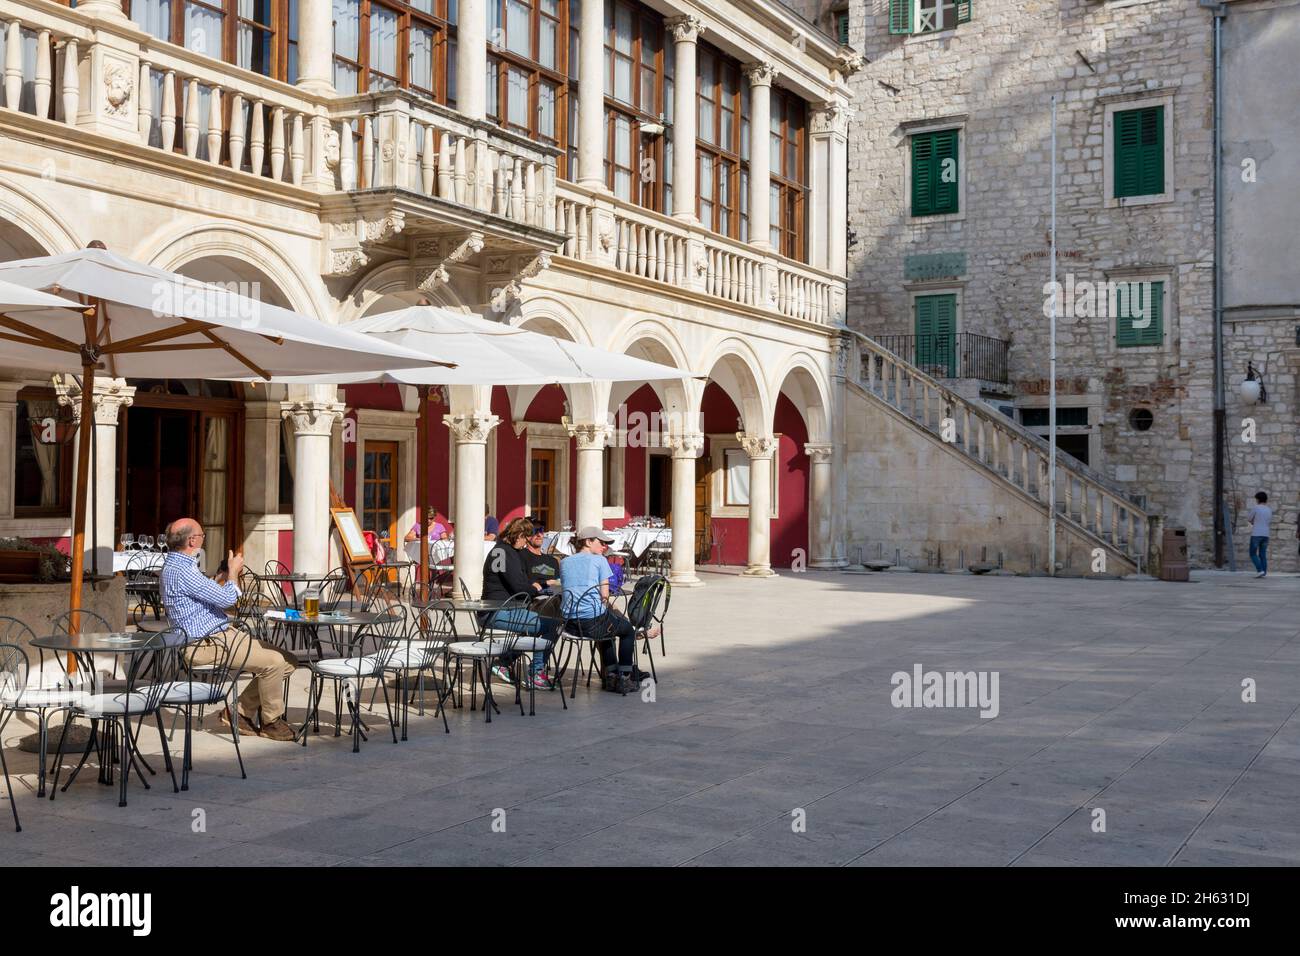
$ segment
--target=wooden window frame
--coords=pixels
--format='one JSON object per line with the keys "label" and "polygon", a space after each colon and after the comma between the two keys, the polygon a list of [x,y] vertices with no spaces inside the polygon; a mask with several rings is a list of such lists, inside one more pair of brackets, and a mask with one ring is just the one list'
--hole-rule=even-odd
{"label": "wooden window frame", "polygon": [[[616,18],[608,22],[604,29],[604,47],[607,58],[603,61],[604,103],[606,123],[604,172],[606,187],[615,192],[617,118],[625,119],[629,124],[632,190],[628,200],[646,209],[666,213],[667,175],[671,172],[666,162],[667,133],[651,138],[643,136],[639,127],[644,123],[658,123],[668,112],[665,81],[668,58],[671,52],[662,16],[644,5],[626,0],[612,0],[610,9],[616,11],[620,7],[630,10],[633,18],[632,50],[630,60],[632,103],[618,99],[615,94],[616,59],[622,55],[615,50]],[[652,103],[644,103],[642,95],[642,74],[648,70],[653,74]],[[646,158],[652,161],[655,175],[643,179],[640,172],[641,164]],[[660,43],[647,62],[647,35],[657,36]]]}
{"label": "wooden window frame", "polygon": [[[337,91],[344,96],[372,92],[372,73],[393,79],[397,89],[410,90],[443,104],[449,104],[448,47],[456,38],[456,27],[448,18],[448,0],[433,0],[434,14],[426,13],[401,0],[360,0],[357,59],[341,56],[335,48],[331,62],[343,63],[357,70],[359,81],[357,91]],[[398,14],[397,51],[398,76],[394,77],[372,70],[370,62],[370,26],[372,6],[378,6]],[[410,33],[416,25],[431,29],[435,35],[432,55],[433,89],[412,85],[410,74]]]}
{"label": "wooden window frame", "polygon": [[[780,133],[774,134],[768,130],[769,149],[774,135],[780,140],[779,163],[771,166],[771,183],[779,189],[778,217],[769,224],[778,230],[779,241],[775,251],[789,258],[804,262],[806,255],[807,215],[809,190],[807,168],[807,105],[802,99],[784,90],[774,87],[771,92],[772,116],[776,117],[780,105]],[[796,168],[793,176],[788,175],[785,161],[790,146],[794,147]],[[791,106],[797,108],[797,122],[791,123]]]}
{"label": "wooden window frame", "polygon": [[[554,20],[556,24],[556,61],[554,67],[544,66],[541,62],[509,50],[503,45],[493,45],[489,36],[488,83],[492,83],[491,66],[496,63],[496,94],[497,114],[488,113],[488,118],[501,127],[566,151],[569,140],[568,119],[569,108],[568,97],[576,94],[570,89],[569,70],[570,24],[570,6],[567,0],[557,0],[557,18],[542,13],[540,0],[520,0],[530,5],[529,24],[530,48],[534,51],[540,50],[540,24],[542,19]],[[512,66],[528,74],[527,106],[529,121],[527,128],[508,122],[508,73]],[[556,89],[554,138],[542,134],[539,121],[540,87],[543,82],[550,82]],[[507,0],[487,0],[497,5],[502,30],[507,22]]]}
{"label": "wooden window frame", "polygon": [[[167,0],[171,11],[170,34],[164,41],[187,49],[185,33],[185,8],[190,3],[222,13],[222,49],[218,53],[200,53],[233,65],[237,63],[238,25],[242,22],[252,24],[260,30],[269,30],[272,35],[272,62],[270,72],[250,71],[256,74],[283,81],[287,79],[289,36],[289,0],[268,0],[274,6],[269,26],[239,15],[239,0]],[[122,11],[129,20],[131,16],[131,4],[137,0],[122,0]]]}
{"label": "wooden window frame", "polygon": [[[59,454],[58,501],[51,506],[17,504],[17,449],[16,444],[12,455],[11,476],[14,493],[13,518],[18,519],[51,518],[71,518],[73,507],[73,457],[76,438],[75,433],[71,440],[61,445]],[[17,392],[16,398],[18,402],[39,401],[57,403],[57,394],[53,388],[26,385]]]}
{"label": "wooden window frame", "polygon": [[[705,140],[698,126],[698,104],[695,152],[697,173],[696,214],[702,225],[721,235],[740,240],[745,237],[741,222],[749,217],[743,208],[745,197],[741,195],[742,173],[747,177],[749,170],[748,158],[741,153],[742,127],[745,116],[742,107],[746,82],[738,61],[706,43],[700,42],[697,54],[699,61],[708,56],[715,58],[714,83],[707,96],[701,79],[702,69],[697,63],[697,99],[707,99],[714,104],[714,139],[721,144],[726,85],[723,71],[734,72],[736,93],[731,98],[731,115],[733,151]],[[701,180],[700,159],[709,158],[712,178],[711,211],[707,219],[702,211],[703,191],[699,185]],[[730,205],[724,206],[719,202],[720,188],[725,178],[728,182]],[[751,127],[751,148],[754,131]]]}

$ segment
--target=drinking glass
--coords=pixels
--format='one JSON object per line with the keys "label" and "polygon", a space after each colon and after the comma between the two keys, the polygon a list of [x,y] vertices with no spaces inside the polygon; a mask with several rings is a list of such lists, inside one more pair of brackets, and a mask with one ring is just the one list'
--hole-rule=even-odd
{"label": "drinking glass", "polygon": [[122,550],[125,551],[133,550],[135,546],[135,538],[134,534],[128,533],[124,533],[121,538],[122,546]]}
{"label": "drinking glass", "polygon": [[147,550],[152,549],[154,543],[152,535],[141,535],[139,541],[141,548]]}

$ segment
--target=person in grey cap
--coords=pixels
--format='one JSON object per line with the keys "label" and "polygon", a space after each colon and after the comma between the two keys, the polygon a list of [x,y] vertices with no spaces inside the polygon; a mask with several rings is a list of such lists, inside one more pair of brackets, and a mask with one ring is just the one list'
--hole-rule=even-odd
{"label": "person in grey cap", "polygon": [[[609,600],[609,580],[613,574],[605,554],[614,537],[596,526],[586,526],[575,537],[575,553],[561,562],[560,573],[566,618],[576,619],[581,636],[599,638],[597,645],[601,657],[602,673],[612,679],[620,667],[631,672],[632,680],[638,684],[651,674],[635,669],[635,628],[627,618],[613,609]],[[658,635],[657,625],[647,636],[652,638]],[[618,642],[616,659],[612,645],[615,638]],[[610,680],[604,685],[617,687],[617,682]]]}

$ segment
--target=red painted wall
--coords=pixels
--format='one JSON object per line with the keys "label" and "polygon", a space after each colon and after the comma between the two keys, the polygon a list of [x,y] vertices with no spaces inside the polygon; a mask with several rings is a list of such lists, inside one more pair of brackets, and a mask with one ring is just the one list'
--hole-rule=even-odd
{"label": "red painted wall", "polygon": [[779,517],[771,524],[771,559],[773,567],[790,567],[796,550],[802,550],[805,567],[809,554],[808,492],[810,463],[804,447],[808,440],[807,429],[803,417],[793,403],[783,394],[778,396],[774,419],[776,432],[781,436],[774,466]]}
{"label": "red painted wall", "polygon": [[277,559],[292,571],[293,569],[293,530],[281,530],[277,532]]}
{"label": "red painted wall", "polygon": [[[738,409],[726,392],[713,381],[706,385],[702,398],[702,427],[706,433],[721,434],[734,434],[737,430]],[[711,517],[714,539],[721,539],[721,563],[731,565],[743,565],[747,563],[748,549],[748,519],[728,517]],[[707,446],[703,454],[712,456],[712,449]],[[716,560],[711,554],[710,561]]]}
{"label": "red painted wall", "polygon": [[502,420],[495,430],[497,449],[496,476],[496,500],[488,505],[503,527],[512,518],[524,516],[526,495],[525,467],[526,445],[526,433],[515,436],[508,395],[504,387],[496,386],[492,390],[491,411]]}
{"label": "red painted wall", "polygon": [[[604,524],[608,527],[622,526],[634,515],[645,514],[647,509],[647,488],[646,449],[642,447],[627,447],[624,452],[624,515],[622,519],[607,520]],[[626,401],[627,413],[630,425],[632,414],[640,413],[649,416],[656,412],[662,412],[662,406],[656,393],[648,384],[635,391]]]}

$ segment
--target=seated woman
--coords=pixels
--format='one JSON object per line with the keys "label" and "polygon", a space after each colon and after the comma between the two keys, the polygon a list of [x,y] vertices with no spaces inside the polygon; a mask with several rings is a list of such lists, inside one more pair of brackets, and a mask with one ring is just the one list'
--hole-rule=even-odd
{"label": "seated woman", "polygon": [[[483,600],[505,601],[521,593],[533,596],[540,593],[541,588],[530,580],[524,564],[524,549],[533,532],[532,522],[525,518],[519,518],[510,522],[485,559],[483,571]],[[544,618],[529,608],[512,608],[508,610],[480,613],[483,625],[553,642],[559,622]],[[538,688],[549,689],[551,684],[543,669],[546,655],[545,650],[533,650],[530,671],[525,678]],[[519,653],[502,656],[492,672],[496,679],[512,683],[509,670]]]}
{"label": "seated woman", "polygon": [[[428,541],[446,540],[449,536],[446,527],[436,520],[437,516],[437,508],[430,507],[427,512],[427,520],[429,528],[428,535]],[[420,538],[423,526],[417,521],[407,533],[404,540],[412,543]]]}
{"label": "seated woman", "polygon": [[[602,663],[603,687],[618,691],[617,673],[621,669],[630,671],[633,682],[637,684],[652,675],[635,667],[635,627],[625,616],[615,610],[610,603],[609,583],[613,572],[605,555],[608,545],[614,541],[613,536],[594,526],[582,528],[575,538],[575,554],[563,560],[560,567],[565,617],[571,621],[576,619],[578,632],[581,636],[596,640]],[[649,638],[658,637],[659,630],[657,624],[646,633]],[[613,646],[615,637],[618,641],[616,658]],[[592,590],[598,587],[599,598]]]}

